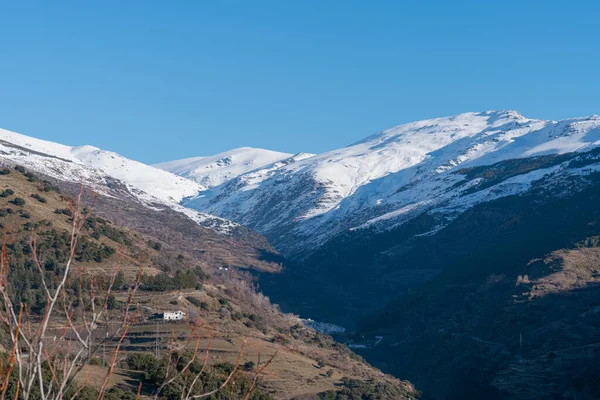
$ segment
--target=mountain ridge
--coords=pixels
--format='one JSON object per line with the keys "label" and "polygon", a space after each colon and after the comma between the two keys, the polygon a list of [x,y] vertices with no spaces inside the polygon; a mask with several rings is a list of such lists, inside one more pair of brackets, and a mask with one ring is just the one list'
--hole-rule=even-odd
{"label": "mountain ridge", "polygon": [[[470,197],[468,203],[462,196],[478,184],[478,180],[470,180],[455,172],[462,168],[490,165],[504,160],[580,151],[597,146],[600,140],[600,117],[595,116],[553,121],[526,118],[517,112],[504,110],[462,114],[401,125],[382,131],[344,148],[305,158],[275,163],[240,175],[183,201],[183,205],[229,219],[263,233],[282,251],[289,256],[296,257],[322,245],[334,237],[351,229],[377,226],[381,229],[394,226],[414,214],[435,207],[445,207],[449,218],[462,210],[487,199],[525,190],[533,179],[540,178],[534,174],[504,182]],[[553,173],[549,170],[538,173]]]}
{"label": "mountain ridge", "polygon": [[6,130],[0,128],[0,163],[12,166],[21,165],[37,173],[61,182],[81,184],[109,198],[121,198],[129,201],[131,197],[145,206],[152,209],[168,207],[197,223],[220,234],[230,234],[240,229],[240,225],[216,216],[183,207],[178,204],[182,199],[195,194],[204,187],[193,181],[124,157],[114,152],[102,150],[91,145],[68,146]]}
{"label": "mountain ridge", "polygon": [[108,177],[122,181],[130,192],[147,203],[158,202],[192,215],[193,210],[246,226],[263,234],[285,254],[292,257],[303,257],[337,236],[353,230],[381,230],[390,229],[430,209],[442,210],[450,220],[474,204],[526,190],[533,180],[557,171],[553,169],[535,171],[510,177],[484,189],[479,185],[481,177],[471,178],[456,171],[508,160],[592,149],[600,143],[600,117],[596,116],[553,121],[527,118],[512,109],[467,113],[403,124],[381,131],[343,148],[316,155],[304,153],[291,154],[244,147],[206,157],[195,157],[148,166],[93,146],[65,146],[0,129],[0,151],[4,157],[34,165],[36,171],[74,181],[96,182],[99,190],[110,184]]}
{"label": "mountain ridge", "polygon": [[[409,379],[434,396],[459,395],[488,392],[492,395],[531,386],[531,371],[552,381],[565,374],[577,377],[578,363],[597,365],[571,350],[583,345],[597,348],[597,305],[599,225],[597,201],[600,178],[600,116],[551,121],[527,118],[516,112],[504,110],[462,114],[401,125],[379,132],[344,148],[321,154],[277,155],[278,160],[260,166],[220,154],[210,161],[243,172],[217,175],[222,183],[208,188],[194,180],[189,196],[171,181],[161,189],[178,193],[182,199],[143,191],[143,185],[152,184],[156,168],[144,166],[146,181],[126,181],[89,165],[111,165],[115,155],[90,146],[72,147],[15,140],[11,135],[0,136],[0,162],[20,163],[52,176],[73,181],[85,180],[105,193],[98,212],[142,231],[164,228],[159,240],[172,241],[209,264],[255,269],[263,291],[286,310],[360,331],[349,339],[360,343],[369,337],[382,337],[375,348],[365,348],[365,355],[383,369]],[[538,343],[522,366],[516,361],[515,328],[520,323],[525,337]],[[217,225],[234,224],[221,230],[231,236],[217,237],[193,224],[204,215]],[[536,299],[547,290],[566,312],[556,313],[553,301]],[[569,348],[563,349],[553,335],[568,332]],[[543,389],[551,395],[565,390],[561,385]],[[545,361],[552,357],[566,364],[558,368]],[[235,231],[263,232],[238,238]],[[294,259],[284,263],[277,250]],[[495,315],[503,315],[504,323],[495,325]],[[578,391],[596,390],[585,384]],[[480,371],[476,378],[467,371]],[[205,158],[194,158],[201,166]],[[174,177],[163,170],[160,176]]]}
{"label": "mountain ridge", "polygon": [[194,157],[160,163],[153,166],[195,181],[207,188],[215,187],[235,177],[292,156],[291,154],[257,148],[247,147],[240,147],[210,156]]}
{"label": "mountain ridge", "polygon": [[76,146],[68,146],[9,131],[4,129],[0,129],[0,154],[15,161],[37,162],[37,169],[48,174],[58,176],[73,173],[73,178],[85,178],[103,181],[99,174],[87,168],[101,170],[111,177],[121,180],[133,190],[141,190],[162,201],[177,203],[184,197],[192,195],[203,189],[201,185],[170,173],[124,157],[114,152],[102,150],[96,147],[88,145]]}

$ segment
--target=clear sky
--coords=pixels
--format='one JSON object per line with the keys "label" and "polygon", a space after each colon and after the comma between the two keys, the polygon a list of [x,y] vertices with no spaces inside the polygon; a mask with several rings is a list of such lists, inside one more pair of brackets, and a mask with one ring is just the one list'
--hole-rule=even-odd
{"label": "clear sky", "polygon": [[528,117],[556,119],[600,113],[600,1],[352,1],[348,0],[208,1],[20,1],[0,0],[0,127],[69,145],[90,144],[148,163],[217,153],[234,147],[247,146],[290,152],[322,152],[350,144],[382,129],[414,120],[491,109],[516,109]]}

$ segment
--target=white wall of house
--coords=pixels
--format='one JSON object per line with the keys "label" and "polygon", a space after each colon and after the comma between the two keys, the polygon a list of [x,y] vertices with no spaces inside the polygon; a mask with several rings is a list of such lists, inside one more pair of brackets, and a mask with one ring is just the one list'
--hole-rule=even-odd
{"label": "white wall of house", "polygon": [[182,320],[183,318],[183,313],[182,311],[178,311],[176,312],[164,312],[163,315],[163,319],[166,320]]}

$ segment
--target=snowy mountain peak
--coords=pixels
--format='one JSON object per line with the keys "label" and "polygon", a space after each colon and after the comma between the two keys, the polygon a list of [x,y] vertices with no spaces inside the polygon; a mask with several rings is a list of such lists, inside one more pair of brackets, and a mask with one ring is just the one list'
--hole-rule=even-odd
{"label": "snowy mountain peak", "polygon": [[109,179],[117,179],[124,183],[134,195],[145,200],[172,203],[178,203],[185,197],[193,196],[205,188],[195,182],[154,167],[123,157],[116,153],[102,150],[96,147],[87,145],[72,147],[35,138],[6,130],[0,128],[0,156],[13,162],[58,179],[74,182],[82,182],[92,184],[96,183],[99,188],[106,184]]}
{"label": "snowy mountain peak", "polygon": [[295,154],[291,157],[288,159],[295,161],[300,161],[315,156],[315,154],[302,152],[300,152]]}
{"label": "snowy mountain peak", "polygon": [[240,175],[290,157],[293,155],[291,154],[249,147],[241,147],[211,156],[205,157],[196,157],[166,162],[154,165],[156,167],[195,181],[204,186],[209,188],[217,186],[231,179]]}
{"label": "snowy mountain peak", "polygon": [[521,119],[526,119],[520,112],[513,110],[490,110],[482,112],[479,114],[487,115],[495,117],[503,117]]}
{"label": "snowy mountain peak", "polygon": [[51,176],[70,181],[97,182],[105,187],[110,185],[110,179],[121,180],[137,198],[176,203],[248,226],[264,234],[285,253],[293,255],[308,251],[349,230],[364,229],[389,229],[421,213],[435,210],[449,218],[480,202],[529,190],[533,182],[558,171],[571,171],[568,164],[521,170],[515,175],[481,186],[486,177],[467,178],[461,171],[535,156],[585,152],[600,146],[600,117],[596,116],[555,121],[530,119],[513,110],[492,110],[418,121],[389,128],[346,147],[316,155],[304,153],[291,154],[247,147],[238,148],[212,156],[190,158],[162,163],[152,167],[91,146],[72,147],[41,140],[0,129],[0,156]]}
{"label": "snowy mountain peak", "polygon": [[555,171],[551,169],[536,171],[467,196],[466,192],[479,185],[479,180],[468,181],[456,171],[464,168],[490,165],[512,159],[589,150],[600,145],[600,119],[594,117],[569,119],[558,122],[527,118],[513,110],[492,110],[412,122],[381,131],[347,147],[308,157],[297,155],[241,174],[184,201],[187,206],[232,220],[255,229],[264,234],[284,252],[291,255],[313,249],[335,236],[358,227],[393,227],[410,217],[430,209],[463,210],[478,202],[527,190],[533,180]]}
{"label": "snowy mountain peak", "polygon": [[389,139],[393,137],[411,139],[424,139],[427,135],[444,136],[448,136],[452,139],[456,139],[458,134],[461,137],[475,135],[483,130],[505,126],[512,123],[525,123],[535,121],[526,118],[517,112],[508,110],[501,110],[499,111],[471,112],[445,117],[417,121],[396,126],[382,131],[368,137],[354,144],[355,145]]}
{"label": "snowy mountain peak", "polygon": [[75,146],[71,148],[71,152],[74,154],[83,154],[97,152],[101,152],[102,150],[101,149],[94,146],[88,145],[83,145],[79,146]]}

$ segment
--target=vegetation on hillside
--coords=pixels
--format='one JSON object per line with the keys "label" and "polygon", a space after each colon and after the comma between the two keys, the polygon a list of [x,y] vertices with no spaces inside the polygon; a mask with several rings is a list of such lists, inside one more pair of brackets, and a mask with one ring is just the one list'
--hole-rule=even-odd
{"label": "vegetation on hillside", "polygon": [[[22,234],[29,229],[10,228],[10,240],[5,236],[1,246],[0,267],[0,301],[3,307],[0,311],[0,322],[6,335],[2,338],[4,348],[10,349],[0,367],[0,395],[3,399],[8,392],[14,398],[30,399],[97,398],[134,397],[108,385],[116,367],[119,353],[132,321],[133,313],[132,303],[141,279],[141,269],[132,285],[124,285],[124,275],[119,271],[121,254],[110,271],[94,276],[88,273],[85,266],[90,261],[101,263],[115,254],[115,249],[98,240],[103,236],[114,242],[130,246],[133,244],[124,232],[110,226],[108,221],[92,217],[81,207],[82,192],[69,206],[70,231],[51,228],[52,224],[35,222],[35,233],[28,235]],[[112,342],[112,354],[99,387],[80,386],[77,382],[82,366],[91,365],[98,347],[106,345],[106,341]],[[169,370],[168,363],[161,384],[156,373],[151,382],[157,386],[156,395],[162,398],[172,398],[174,384],[190,373],[188,368]],[[192,277],[197,280],[206,276],[202,270],[185,272],[176,271],[174,281],[179,284]],[[127,298],[125,304],[118,308],[114,292],[124,288]],[[209,390],[217,394],[238,372],[237,364],[222,385]],[[256,379],[239,394],[250,396],[256,388]],[[106,325],[104,338],[99,340],[95,332],[101,324]],[[203,382],[191,394],[200,395],[209,382]],[[31,174],[22,172],[31,183],[39,181]],[[79,262],[80,277],[73,279],[74,269]],[[116,329],[109,335],[109,321],[117,323]],[[46,344],[46,337],[52,333],[56,335],[53,342]],[[34,194],[34,198],[44,205],[47,201]],[[196,359],[198,342],[194,355],[189,361],[191,366]],[[24,207],[27,203],[11,200],[13,204]],[[212,374],[210,382],[219,382]],[[170,360],[174,353],[169,352],[166,359]],[[10,217],[13,223],[15,218],[6,213],[4,217]],[[201,368],[206,368],[206,357]]]}
{"label": "vegetation on hillside", "polygon": [[[12,395],[18,388],[20,399],[71,397],[76,391],[79,399],[136,399],[139,381],[142,398],[160,389],[159,398],[177,398],[197,375],[193,392],[218,389],[210,398],[266,399],[272,397],[264,389],[264,381],[269,380],[271,389],[280,394],[293,382],[297,393],[317,393],[311,382],[318,379],[322,389],[331,388],[343,371],[358,379],[377,377],[393,385],[395,381],[378,373],[352,357],[352,353],[329,338],[297,325],[296,317],[283,315],[266,297],[257,292],[250,275],[232,268],[228,272],[217,268],[220,261],[211,264],[205,262],[200,251],[189,252],[172,244],[169,238],[152,236],[115,224],[105,217],[96,216],[47,182],[22,169],[19,175],[10,171],[2,175],[5,196],[0,196],[0,226],[6,234],[2,272],[9,279],[0,285],[6,296],[2,298],[3,310],[14,310],[1,321],[5,328],[0,336],[6,360],[0,365],[0,376],[8,377],[1,389]],[[215,361],[223,356],[222,349],[212,356],[212,347],[204,338],[199,346],[195,344],[198,332],[209,333],[220,345],[237,343],[229,352],[238,351],[243,358],[239,362]],[[161,367],[140,377],[140,367],[135,370],[119,359],[140,351]],[[161,333],[157,332],[153,315],[166,310],[184,310],[187,322],[178,324],[160,323]],[[268,364],[271,357],[277,362],[282,357],[282,364],[304,369],[293,374],[310,377],[299,380],[277,380],[278,366]],[[44,346],[26,332],[34,332],[47,322]],[[113,380],[116,372],[128,378],[116,386]],[[265,347],[262,360],[255,353],[257,343]],[[167,378],[165,364],[177,365]],[[188,368],[173,360],[180,359],[192,361]],[[45,387],[43,395],[39,390],[40,372]],[[93,374],[93,385],[80,377]],[[252,345],[244,346],[246,334],[252,338]],[[13,341],[17,328],[23,340]],[[69,371],[65,376],[58,373],[65,365]],[[20,329],[19,315],[23,315],[23,326],[28,329]],[[149,334],[155,347],[147,346]],[[24,203],[11,203],[16,198],[24,199]],[[273,390],[273,377],[278,384]],[[25,351],[32,356],[22,357]]]}
{"label": "vegetation on hillside", "polygon": [[407,394],[406,388],[386,382],[371,381],[362,381],[346,378],[342,378],[341,388],[335,391],[328,391],[319,394],[319,400],[353,400],[376,399],[389,399],[406,400],[415,398],[411,395]]}
{"label": "vegetation on hillside", "polygon": [[[196,396],[205,393],[216,392],[209,397],[215,400],[224,400],[235,398],[253,400],[269,400],[273,397],[257,389],[252,388],[252,376],[241,372],[237,374],[233,373],[239,367],[230,363],[215,364],[212,368],[206,368],[202,361],[195,358],[193,352],[187,351],[183,353],[172,353],[169,358],[158,359],[151,354],[130,353],[127,357],[126,362],[128,367],[132,370],[144,372],[146,382],[157,388],[161,387],[168,379],[170,368],[176,371],[180,374],[162,389],[162,398],[176,400],[188,396]],[[235,379],[230,378],[235,375]]]}

